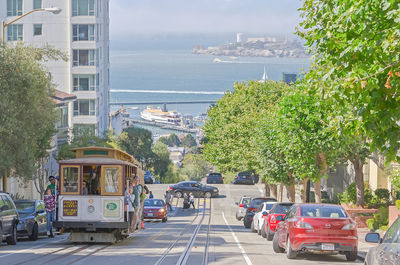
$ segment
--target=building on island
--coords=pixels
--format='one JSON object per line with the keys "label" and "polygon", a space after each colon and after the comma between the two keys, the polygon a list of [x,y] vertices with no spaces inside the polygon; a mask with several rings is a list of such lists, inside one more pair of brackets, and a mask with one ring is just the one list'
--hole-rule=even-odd
{"label": "building on island", "polygon": [[8,22],[25,13],[35,9],[54,7],[60,8],[61,12],[58,15],[43,11],[35,12],[6,27],[5,32],[5,41],[7,45],[11,45],[18,41],[38,47],[49,45],[65,52],[69,57],[69,61],[48,61],[47,65],[57,89],[62,92],[76,95],[77,99],[73,102],[68,103],[68,124],[75,129],[88,129],[101,136],[108,129],[109,97],[109,0],[5,0],[0,2],[0,20]]}

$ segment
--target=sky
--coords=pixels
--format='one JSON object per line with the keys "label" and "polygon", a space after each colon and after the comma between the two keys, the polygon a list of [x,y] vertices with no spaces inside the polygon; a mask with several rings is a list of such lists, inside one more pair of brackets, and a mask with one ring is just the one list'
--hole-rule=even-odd
{"label": "sky", "polygon": [[251,34],[261,33],[265,35],[289,35],[293,33],[296,25],[299,23],[299,11],[296,10],[301,6],[301,0],[110,0],[110,35],[111,39],[129,39],[130,36],[141,35],[176,34],[192,34],[240,32]]}

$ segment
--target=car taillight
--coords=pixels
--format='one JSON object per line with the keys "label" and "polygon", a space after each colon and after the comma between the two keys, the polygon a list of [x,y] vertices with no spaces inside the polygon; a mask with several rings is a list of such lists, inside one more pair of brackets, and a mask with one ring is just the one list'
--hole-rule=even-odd
{"label": "car taillight", "polygon": [[354,223],[351,223],[344,225],[342,229],[343,230],[355,230],[356,228],[356,224]]}
{"label": "car taillight", "polygon": [[220,180],[223,181],[223,178],[221,176]]}
{"label": "car taillight", "polygon": [[276,219],[274,215],[272,215],[270,219],[270,223],[274,223],[275,224],[276,223]]}
{"label": "car taillight", "polygon": [[301,221],[298,221],[295,226],[296,228],[309,229],[313,229],[313,227],[309,224],[305,222]]}
{"label": "car taillight", "polygon": [[206,181],[208,181],[208,177],[207,176]]}
{"label": "car taillight", "polygon": [[169,188],[170,190],[174,190],[173,189],[170,185]]}
{"label": "car taillight", "polygon": [[257,208],[248,208],[248,211],[253,212],[257,210]]}
{"label": "car taillight", "polygon": [[243,204],[239,204],[239,207],[243,207],[244,205]]}

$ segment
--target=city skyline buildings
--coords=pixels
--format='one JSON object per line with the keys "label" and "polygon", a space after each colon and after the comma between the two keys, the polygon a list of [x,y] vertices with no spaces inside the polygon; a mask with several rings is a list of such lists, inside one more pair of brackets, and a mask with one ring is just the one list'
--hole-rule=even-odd
{"label": "city skyline buildings", "polygon": [[[18,41],[37,47],[43,47],[49,45],[66,53],[69,59],[68,61],[51,61],[44,63],[51,74],[53,81],[56,85],[56,89],[65,93],[76,95],[77,99],[60,110],[60,120],[67,121],[57,126],[66,126],[70,129],[87,130],[94,132],[101,137],[108,128],[109,97],[109,0],[9,0],[0,2],[0,20],[7,22],[33,9],[56,7],[61,9],[60,13],[56,15],[48,12],[35,12],[6,27],[4,39],[6,44],[10,45]],[[59,143],[65,142],[68,137],[59,137]]]}

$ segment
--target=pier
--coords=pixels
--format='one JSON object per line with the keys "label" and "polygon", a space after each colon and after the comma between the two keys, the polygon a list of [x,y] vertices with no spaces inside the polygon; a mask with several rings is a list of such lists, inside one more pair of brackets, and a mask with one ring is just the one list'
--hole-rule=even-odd
{"label": "pier", "polygon": [[196,134],[199,132],[199,129],[193,128],[189,128],[181,127],[177,125],[173,125],[160,123],[143,120],[128,118],[130,119],[126,119],[130,122],[129,123],[137,124],[141,124],[159,127],[165,129],[173,130],[185,133],[189,133]]}

